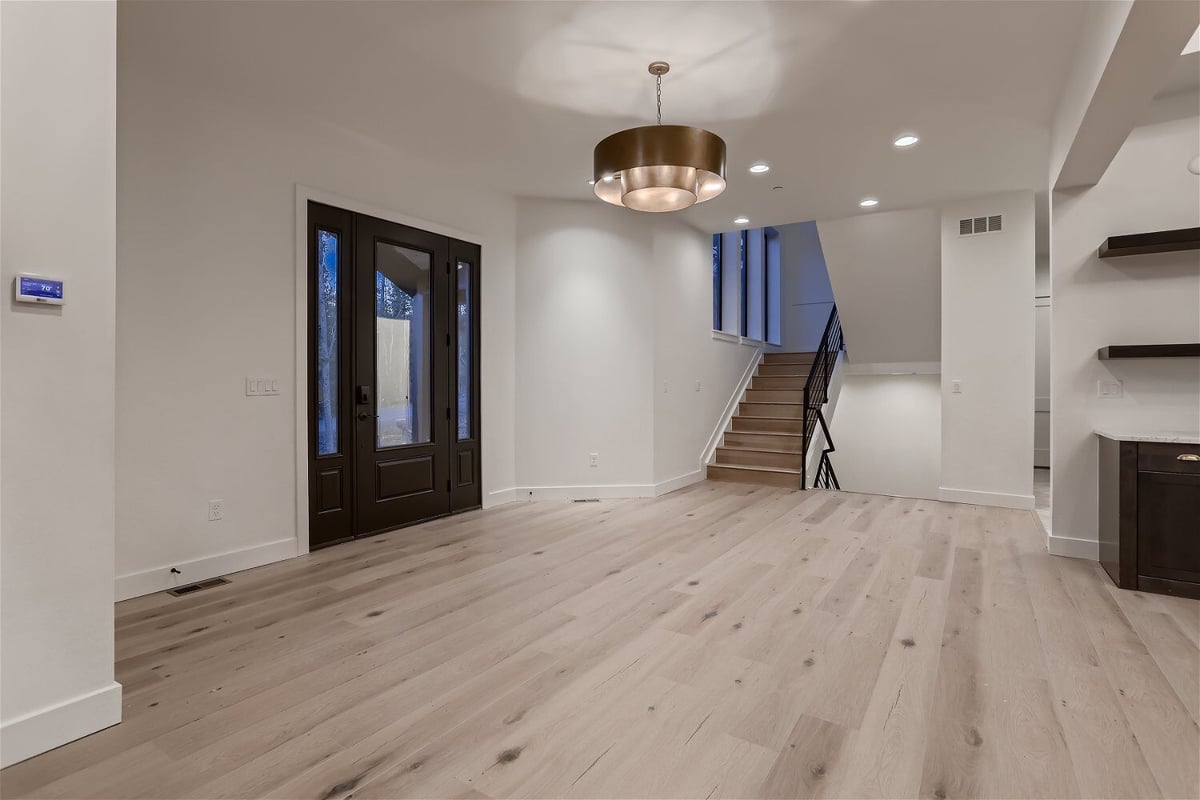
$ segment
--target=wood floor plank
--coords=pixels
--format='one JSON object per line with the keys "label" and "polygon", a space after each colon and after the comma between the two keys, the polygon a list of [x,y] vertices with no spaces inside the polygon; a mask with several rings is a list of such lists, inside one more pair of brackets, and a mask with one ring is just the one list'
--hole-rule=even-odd
{"label": "wood floor plank", "polygon": [[660,497],[581,504],[557,501],[521,502],[435,521],[233,575],[231,584],[180,598],[159,594],[117,604],[117,676],[124,683],[123,724],[0,771],[3,797],[199,798],[208,797],[344,800],[373,798],[1196,797],[1200,726],[1200,602],[1116,590],[1096,565],[1049,556],[1037,520],[1028,512],[913,499],[706,481]]}

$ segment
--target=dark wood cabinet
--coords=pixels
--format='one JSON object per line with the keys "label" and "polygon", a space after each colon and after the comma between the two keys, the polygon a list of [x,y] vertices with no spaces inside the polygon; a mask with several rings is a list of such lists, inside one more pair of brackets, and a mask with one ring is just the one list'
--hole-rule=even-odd
{"label": "dark wood cabinet", "polygon": [[1100,436],[1100,499],[1099,539],[1101,563],[1115,583],[1122,588],[1200,598],[1200,445],[1120,440]]}

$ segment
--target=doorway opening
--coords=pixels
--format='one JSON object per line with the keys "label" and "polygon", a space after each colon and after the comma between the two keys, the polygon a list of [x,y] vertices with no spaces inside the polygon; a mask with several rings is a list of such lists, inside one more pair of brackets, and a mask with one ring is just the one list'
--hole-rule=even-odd
{"label": "doorway opening", "polygon": [[480,246],[318,202],[308,201],[308,264],[309,546],[313,549],[481,506],[479,316]]}

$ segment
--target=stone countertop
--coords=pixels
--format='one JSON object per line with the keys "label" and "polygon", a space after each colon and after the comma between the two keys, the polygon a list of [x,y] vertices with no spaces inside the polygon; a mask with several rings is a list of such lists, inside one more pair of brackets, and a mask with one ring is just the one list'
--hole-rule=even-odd
{"label": "stone countertop", "polygon": [[1122,430],[1097,428],[1093,431],[1096,435],[1115,440],[1122,441],[1148,442],[1182,444],[1200,444],[1200,433],[1192,431],[1154,430],[1146,430],[1137,432]]}

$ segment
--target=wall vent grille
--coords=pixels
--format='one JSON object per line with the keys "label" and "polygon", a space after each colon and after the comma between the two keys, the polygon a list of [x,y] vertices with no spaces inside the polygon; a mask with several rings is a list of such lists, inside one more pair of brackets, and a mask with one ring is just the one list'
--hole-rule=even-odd
{"label": "wall vent grille", "polygon": [[960,219],[959,224],[959,235],[964,236],[998,232],[1002,231],[1002,215],[992,215]]}
{"label": "wall vent grille", "polygon": [[167,590],[167,593],[174,596],[183,596],[204,590],[209,588],[230,583],[230,581],[222,577],[217,577],[177,587]]}

